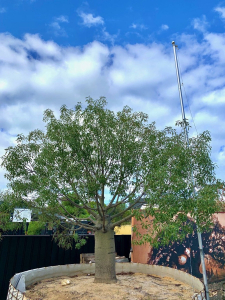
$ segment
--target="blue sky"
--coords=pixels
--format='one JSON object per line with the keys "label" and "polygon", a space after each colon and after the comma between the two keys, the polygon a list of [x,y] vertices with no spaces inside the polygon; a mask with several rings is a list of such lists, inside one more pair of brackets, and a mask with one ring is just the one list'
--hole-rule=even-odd
{"label": "blue sky", "polygon": [[[174,126],[176,120],[181,119],[180,107],[171,41],[175,40],[179,47],[178,53],[182,78],[185,87],[184,96],[187,117],[192,125],[192,134],[196,134],[195,125],[199,133],[208,129],[212,136],[212,160],[218,164],[217,174],[219,178],[225,179],[225,35],[225,2],[194,0],[168,1],[132,0],[112,1],[94,0],[90,1],[52,0],[0,0],[0,156],[4,154],[4,148],[15,144],[15,136],[20,133],[26,134],[36,128],[45,129],[42,121],[43,111],[47,108],[53,109],[57,114],[61,105],[66,104],[69,108],[79,101],[84,102],[86,95],[95,98],[106,95],[110,109],[119,110],[126,104],[137,110],[148,112],[150,121],[156,121],[157,127]],[[4,170],[0,169],[0,189],[5,187]],[[195,124],[191,118],[188,103],[191,109]]]}
{"label": "blue sky", "polygon": [[[110,44],[112,40],[116,44],[124,45],[127,43],[147,43],[157,41],[168,43],[172,42],[170,37],[185,33],[189,34],[193,34],[193,20],[197,18],[208,19],[211,30],[219,32],[223,32],[223,26],[222,21],[215,10],[217,6],[214,1],[193,0],[185,1],[167,0],[155,1],[146,0],[136,1],[125,0],[105,1],[101,0],[83,1],[75,1],[67,0],[63,1],[59,0],[0,0],[0,7],[1,17],[0,32],[8,32],[16,37],[21,38],[27,33],[34,34],[38,34],[45,40],[53,40],[59,44],[65,46],[82,46],[97,39]],[[196,36],[200,35],[195,31]],[[221,3],[217,5],[220,7]]]}

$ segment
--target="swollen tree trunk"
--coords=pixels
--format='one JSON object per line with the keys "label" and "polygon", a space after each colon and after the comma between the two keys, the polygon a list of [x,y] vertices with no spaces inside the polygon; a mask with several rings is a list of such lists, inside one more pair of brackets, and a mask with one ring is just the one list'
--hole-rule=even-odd
{"label": "swollen tree trunk", "polygon": [[114,230],[110,229],[105,233],[100,230],[96,231],[95,234],[95,282],[98,283],[115,283],[117,279],[116,280],[115,263],[115,247],[114,234]]}

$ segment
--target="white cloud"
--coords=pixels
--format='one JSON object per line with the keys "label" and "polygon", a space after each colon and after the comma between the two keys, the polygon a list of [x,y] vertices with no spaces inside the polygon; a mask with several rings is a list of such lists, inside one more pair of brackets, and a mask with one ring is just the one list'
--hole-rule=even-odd
{"label": "white cloud", "polygon": [[[162,128],[167,125],[174,125],[176,120],[181,119],[180,108],[172,46],[160,44],[161,43],[127,45],[121,46],[116,45],[108,46],[102,43],[95,41],[83,47],[62,47],[51,41],[44,41],[37,35],[26,34],[22,40],[7,34],[0,34],[0,61],[1,65],[0,74],[0,125],[2,129],[0,141],[0,156],[6,147],[14,144],[15,135],[19,133],[25,134],[36,128],[44,128],[42,117],[44,109],[50,108],[58,113],[62,104],[72,107],[79,101],[83,102],[86,96],[97,98],[102,95],[107,97],[110,109],[119,110],[125,105],[129,105],[135,110],[145,111],[150,117],[150,121],[156,121],[157,127]],[[224,119],[225,103],[225,55],[224,51],[225,39],[225,34],[218,34],[211,32],[203,32],[202,40],[196,40],[195,36],[180,35],[175,42],[180,46],[178,53],[182,76],[186,91],[198,131],[209,130],[212,134],[212,158],[219,166],[217,174],[224,179],[224,155],[221,151],[225,138],[225,123]],[[5,186],[5,182],[0,171],[0,187]],[[194,130],[188,110],[187,116]],[[111,38],[105,29],[105,38]],[[184,96],[185,106],[188,105]]]}
{"label": "white cloud", "polygon": [[169,29],[169,26],[165,24],[162,24],[161,26],[161,30],[164,30],[165,31]]}
{"label": "white cloud", "polygon": [[112,44],[114,44],[116,39],[118,38],[119,33],[117,34],[109,34],[111,33],[107,32],[105,26],[102,30],[101,35],[99,37],[100,40],[103,41],[108,41]]}
{"label": "white cloud", "polygon": [[2,7],[0,7],[0,13],[5,13],[6,12],[6,8]]}
{"label": "white cloud", "polygon": [[214,10],[219,13],[222,19],[225,19],[225,7],[219,7],[219,6],[214,9]]}
{"label": "white cloud", "polygon": [[209,25],[209,23],[207,21],[205,16],[203,14],[202,18],[195,18],[192,22],[192,24],[194,28],[195,29],[201,32],[205,32],[206,30]]}
{"label": "white cloud", "polygon": [[130,27],[131,28],[136,29],[138,25],[133,23]]}
{"label": "white cloud", "polygon": [[104,25],[104,21],[102,17],[100,16],[94,17],[92,13],[87,14],[83,12],[80,12],[78,13],[80,17],[81,17],[83,22],[82,24],[85,26],[90,27],[100,25]]}
{"label": "white cloud", "polygon": [[55,35],[67,36],[66,31],[62,27],[60,23],[67,23],[69,22],[67,17],[62,15],[53,19],[55,20],[49,25],[52,29]]}
{"label": "white cloud", "polygon": [[131,28],[140,30],[144,30],[148,29],[144,24],[140,24],[132,23],[133,24],[129,27]]}
{"label": "white cloud", "polygon": [[58,22],[63,22],[68,23],[68,18],[65,16],[62,15],[56,18],[57,23]]}

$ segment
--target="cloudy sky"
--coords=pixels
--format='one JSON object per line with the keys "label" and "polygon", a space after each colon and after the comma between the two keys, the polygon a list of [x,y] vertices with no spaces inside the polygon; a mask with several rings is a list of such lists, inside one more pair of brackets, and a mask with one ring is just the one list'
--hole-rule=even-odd
{"label": "cloudy sky", "polygon": [[[225,36],[225,2],[194,0],[185,1],[165,0],[152,1],[146,0],[107,0],[76,1],[66,0],[0,0],[0,156],[4,154],[4,149],[13,144],[18,133],[26,133],[37,128],[44,129],[43,112],[46,108],[52,108],[57,114],[64,103],[71,108],[79,101],[84,102],[86,95],[95,98],[106,95],[109,108],[119,110],[125,105],[148,113],[150,121],[155,121],[158,129],[168,125],[174,126],[176,120],[181,119],[181,114],[173,54],[172,41],[174,40],[178,46],[178,55],[182,77],[185,107],[186,113],[192,127],[192,135],[208,129],[212,136],[212,159],[218,165],[217,174],[219,178],[225,179]],[[7,183],[4,177],[4,170],[0,169],[0,189],[4,189]],[[191,109],[193,119],[190,114]]]}

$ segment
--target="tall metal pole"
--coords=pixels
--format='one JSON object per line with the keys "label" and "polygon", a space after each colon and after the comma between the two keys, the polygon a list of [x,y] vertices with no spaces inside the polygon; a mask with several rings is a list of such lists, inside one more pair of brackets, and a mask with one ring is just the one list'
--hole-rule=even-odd
{"label": "tall metal pole", "polygon": [[[186,142],[188,149],[189,147],[189,142],[187,126],[186,122],[185,113],[184,109],[182,92],[180,78],[178,63],[177,58],[175,41],[172,42],[173,47],[175,63],[177,77],[178,87],[180,99],[181,107],[182,119],[184,123],[184,127]],[[203,274],[203,279],[205,288],[206,296],[206,300],[209,300],[209,295],[208,284],[207,280],[206,269],[205,265],[203,248],[202,243],[202,238],[200,230],[197,225],[198,244],[199,244],[200,255],[202,268]],[[191,174],[193,186],[195,186],[194,178],[193,175],[193,171],[192,174]],[[193,190],[194,196],[195,194],[195,187]]]}

